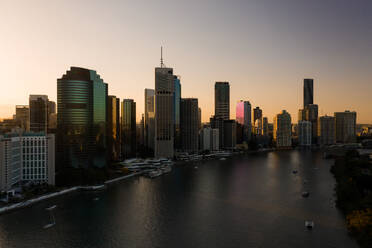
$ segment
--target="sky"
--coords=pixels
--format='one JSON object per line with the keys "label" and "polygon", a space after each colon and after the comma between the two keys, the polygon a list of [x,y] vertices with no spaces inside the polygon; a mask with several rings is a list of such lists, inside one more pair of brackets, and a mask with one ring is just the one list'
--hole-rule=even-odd
{"label": "sky", "polygon": [[214,82],[219,81],[230,81],[230,92],[231,118],[235,119],[235,107],[238,100],[250,101],[253,108],[259,106],[271,123],[275,114],[284,109],[291,114],[293,122],[297,122],[298,109],[302,107],[303,78],[314,78],[314,102],[319,105],[319,115],[332,115],[336,111],[352,110],[358,112],[357,123],[372,123],[372,0],[224,0],[187,0],[110,1],[78,0],[31,0],[0,0],[0,117],[5,118],[14,115],[16,104],[28,104],[28,94],[47,94],[50,100],[56,101],[57,81],[72,65],[96,70],[109,86],[109,94],[117,97],[134,99],[137,103],[137,122],[144,110],[144,88],[154,88],[155,68],[160,65],[160,46],[163,46],[164,65],[174,68],[174,73],[181,76],[182,96],[199,98],[203,121],[208,121],[210,116],[214,114]]}

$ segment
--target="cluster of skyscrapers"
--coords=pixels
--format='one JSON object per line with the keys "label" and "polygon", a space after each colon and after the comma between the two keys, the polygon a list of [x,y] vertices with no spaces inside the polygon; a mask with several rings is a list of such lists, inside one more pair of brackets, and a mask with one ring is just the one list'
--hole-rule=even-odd
{"label": "cluster of skyscrapers", "polygon": [[21,182],[34,182],[54,184],[55,166],[57,173],[66,168],[86,169],[91,168],[105,168],[112,162],[134,157],[139,155],[172,158],[181,153],[211,152],[221,150],[247,149],[254,147],[267,147],[273,145],[279,148],[292,147],[294,140],[301,146],[322,145],[355,142],[356,132],[356,112],[337,112],[332,116],[318,116],[318,105],[314,103],[314,79],[304,79],[303,107],[299,110],[298,123],[293,125],[291,115],[285,110],[275,116],[272,123],[268,123],[268,118],[263,116],[263,111],[257,105],[254,109],[248,100],[239,100],[236,105],[236,119],[230,119],[230,82],[215,82],[214,91],[214,114],[208,123],[201,123],[201,111],[196,98],[182,98],[181,93],[181,77],[173,73],[173,68],[166,67],[161,59],[160,67],[155,67],[155,89],[144,89],[144,112],[138,124],[136,118],[136,102],[132,99],[122,99],[108,94],[109,90],[108,86],[96,71],[72,66],[61,78],[57,79],[57,112],[55,103],[49,100],[47,95],[29,95],[29,105],[17,105],[14,118],[2,121],[0,125],[0,164],[1,177],[0,184],[2,190],[8,190]]}

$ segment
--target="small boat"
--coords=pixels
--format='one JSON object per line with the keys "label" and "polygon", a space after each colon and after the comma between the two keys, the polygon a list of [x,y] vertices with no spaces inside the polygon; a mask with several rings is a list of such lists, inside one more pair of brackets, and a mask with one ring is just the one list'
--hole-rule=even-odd
{"label": "small boat", "polygon": [[96,197],[92,200],[97,201],[100,199],[97,197]]}
{"label": "small boat", "polygon": [[170,165],[166,165],[168,166],[165,166],[162,168],[161,169],[163,173],[167,173],[171,172],[172,168]]}
{"label": "small boat", "polygon": [[309,229],[312,229],[314,226],[314,222],[312,221],[305,221],[305,227]]}
{"label": "small boat", "polygon": [[222,161],[225,161],[226,159],[227,158],[223,157],[219,159]]}
{"label": "small boat", "polygon": [[305,191],[303,191],[302,194],[303,197],[307,198],[309,196],[309,192]]}
{"label": "small boat", "polygon": [[47,229],[54,226],[55,224],[56,223],[51,223],[46,225],[42,228]]}
{"label": "small boat", "polygon": [[57,206],[58,205],[53,205],[47,208],[45,209],[49,211],[50,211],[55,209]]}
{"label": "small boat", "polygon": [[297,174],[299,172],[297,170],[293,170],[292,172],[293,174]]}
{"label": "small boat", "polygon": [[148,175],[150,178],[154,178],[159,176],[163,173],[162,172],[161,170],[152,170],[154,171],[150,171],[148,174]]}
{"label": "small boat", "polygon": [[195,166],[194,169],[198,169],[198,166]]}

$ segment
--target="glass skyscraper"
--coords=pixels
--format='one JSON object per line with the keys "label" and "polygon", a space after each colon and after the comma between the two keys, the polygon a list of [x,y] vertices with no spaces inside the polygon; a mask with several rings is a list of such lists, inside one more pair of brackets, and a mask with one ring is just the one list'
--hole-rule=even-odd
{"label": "glass skyscraper", "polygon": [[180,78],[179,77],[175,75],[174,78],[174,123],[175,129],[174,133],[175,139],[175,147],[176,149],[180,149],[181,147],[181,139],[180,120],[180,109],[181,93],[181,89]]}
{"label": "glass skyscraper", "polygon": [[121,110],[122,112],[121,116],[122,134],[122,153],[124,158],[128,158],[135,157],[136,155],[136,103],[131,99],[124,99],[122,102]]}
{"label": "glass skyscraper", "polygon": [[304,97],[303,99],[304,101],[303,105],[304,109],[307,105],[312,104],[313,104],[313,79],[304,79]]}
{"label": "glass skyscraper", "polygon": [[82,168],[97,167],[99,168],[107,166],[107,158],[106,127],[107,115],[106,110],[108,86],[95,71],[77,67],[72,67],[61,78],[57,80],[57,105],[58,109],[57,128],[57,169],[61,169],[65,167]]}
{"label": "glass skyscraper", "polygon": [[227,82],[216,82],[215,85],[215,117],[217,118],[221,118],[224,120],[229,120],[230,118],[230,90],[229,83]]}

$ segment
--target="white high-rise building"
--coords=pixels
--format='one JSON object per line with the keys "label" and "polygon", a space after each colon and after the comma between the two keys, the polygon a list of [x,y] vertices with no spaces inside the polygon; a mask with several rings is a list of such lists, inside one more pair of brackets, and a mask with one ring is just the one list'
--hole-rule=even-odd
{"label": "white high-rise building", "polygon": [[281,113],[276,115],[274,119],[274,126],[273,137],[277,147],[280,148],[289,147],[292,145],[291,132],[291,117],[289,113],[285,110],[284,109]]}
{"label": "white high-rise building", "polygon": [[201,130],[200,134],[201,144],[201,149],[204,150],[214,151],[219,150],[219,130],[217,129],[213,129],[210,127],[205,127]]}
{"label": "white high-rise building", "polygon": [[312,123],[309,121],[299,121],[297,126],[298,136],[299,145],[302,146],[311,146],[312,142]]}

